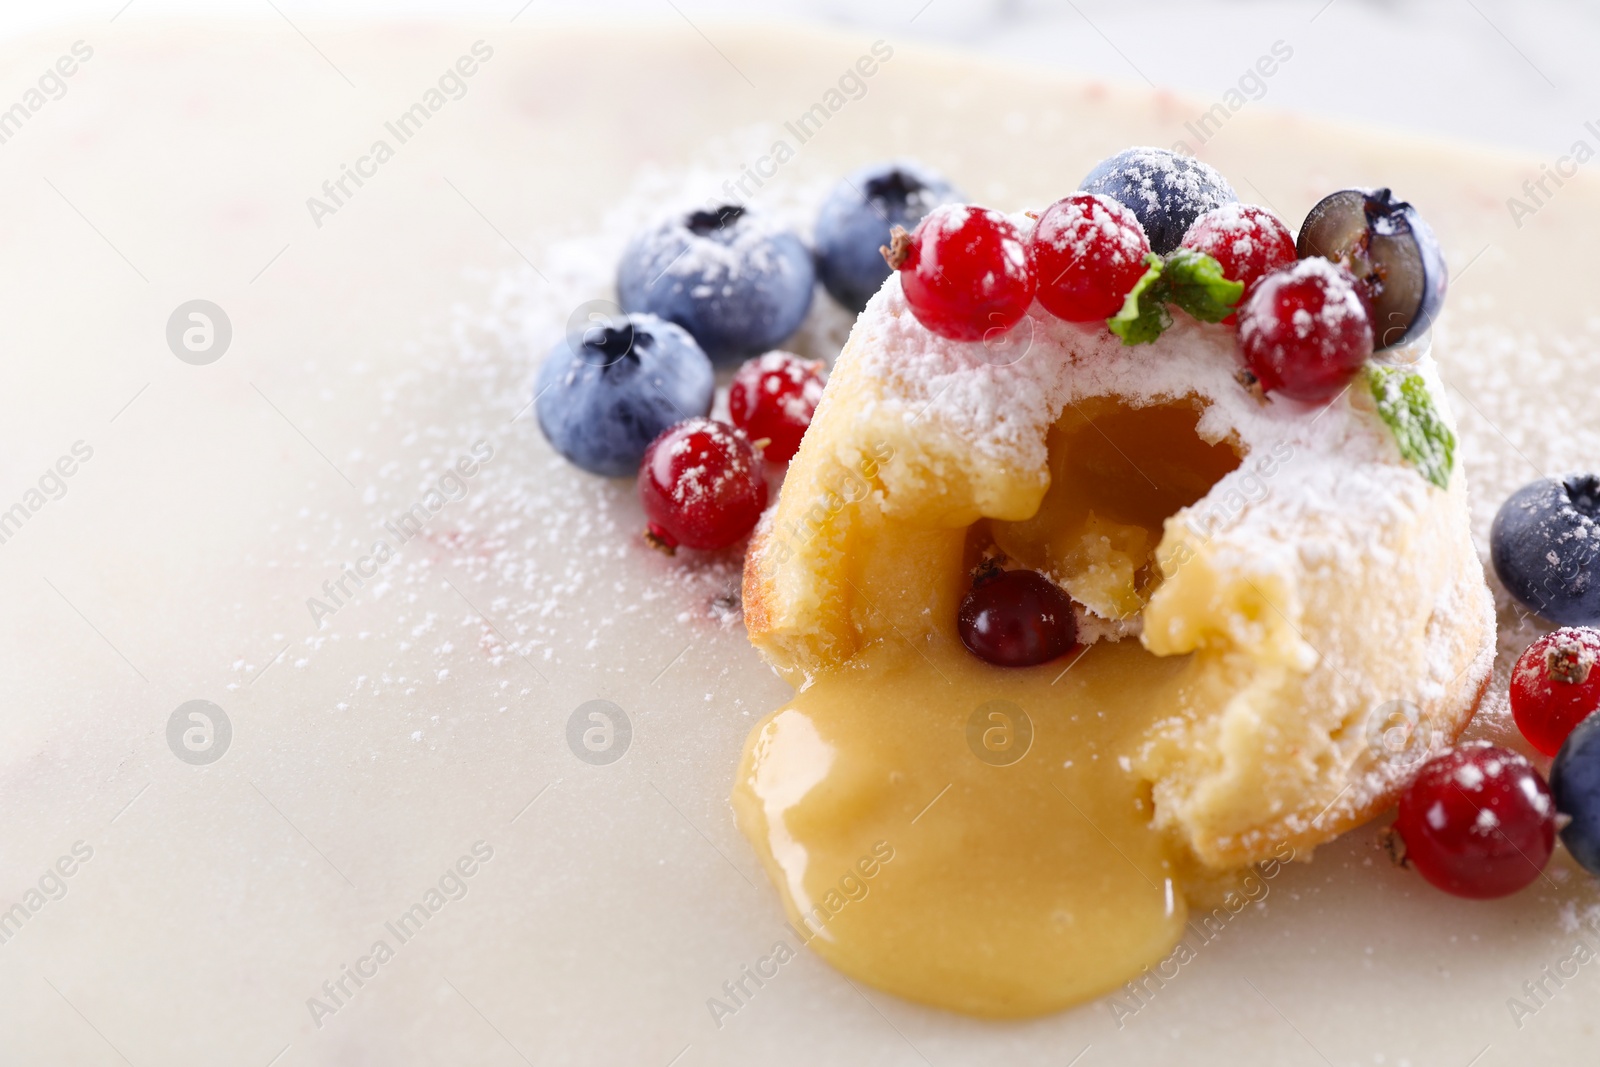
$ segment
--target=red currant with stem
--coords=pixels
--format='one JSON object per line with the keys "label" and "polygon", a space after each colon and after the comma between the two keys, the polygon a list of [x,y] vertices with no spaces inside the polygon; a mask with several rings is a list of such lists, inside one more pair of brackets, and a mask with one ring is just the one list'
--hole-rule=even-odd
{"label": "red currant with stem", "polygon": [[[1226,278],[1243,284],[1246,298],[1258,282],[1269,274],[1293,264],[1297,259],[1295,238],[1286,225],[1276,214],[1262,207],[1234,202],[1226,204],[1199,217],[1182,238],[1182,247],[1207,254],[1217,260]],[[1221,321],[1230,324],[1237,322],[1236,312]]]}
{"label": "red currant with stem", "polygon": [[1433,885],[1454,895],[1476,899],[1501,897],[1522,889],[1539,877],[1554,848],[1556,810],[1546,782],[1525,756],[1484,741],[1469,742],[1426,762],[1402,796],[1392,831],[1403,844],[1403,859]]}
{"label": "red currant with stem", "polygon": [[966,648],[985,662],[1002,667],[1024,667],[1044,663],[1064,655],[1075,647],[1077,638],[1076,622],[1071,599],[1044,576],[1032,570],[1011,570],[979,578],[960,606],[957,629]]}
{"label": "red currant with stem", "polygon": [[768,493],[762,457],[741,430],[707,418],[691,418],[666,429],[646,448],[638,478],[639,493],[648,522],[647,540],[669,552],[681,545],[693,549],[716,550],[733,544],[750,533],[766,506]]}
{"label": "red currant with stem", "polygon": [[786,464],[797,450],[823,392],[827,377],[825,366],[821,361],[808,361],[785,351],[772,351],[744,363],[733,377],[728,396],[731,422],[753,440],[767,442],[762,450],[765,460]]}
{"label": "red currant with stem", "polygon": [[1549,633],[1533,643],[1521,656],[1512,671],[1509,693],[1512,714],[1523,736],[1541,753],[1553,757],[1576,725],[1600,707],[1600,630],[1586,627],[1568,627]]}
{"label": "red currant with stem", "polygon": [[1297,261],[1293,266],[1265,276],[1245,299],[1238,313],[1239,343],[1246,366],[1265,390],[1310,403],[1326,403],[1341,393],[1373,352],[1373,334],[1368,307],[1355,279],[1348,270],[1318,257]]}
{"label": "red currant with stem", "polygon": [[909,235],[898,226],[883,253],[892,269],[899,271],[903,293],[916,319],[930,331],[954,341],[976,341],[998,337],[1022,319],[1034,299],[1037,285],[1035,268],[1027,239],[1003,213],[971,205],[943,205],[930,212]]}
{"label": "red currant with stem", "polygon": [[1115,316],[1121,309],[1127,295],[1147,270],[1145,258],[1151,251],[1148,239],[1134,212],[1119,202],[1103,195],[1080,193],[1061,199],[1044,210],[1029,240],[1039,282],[1037,297],[1043,307],[1058,318],[1071,322],[1091,322]]}

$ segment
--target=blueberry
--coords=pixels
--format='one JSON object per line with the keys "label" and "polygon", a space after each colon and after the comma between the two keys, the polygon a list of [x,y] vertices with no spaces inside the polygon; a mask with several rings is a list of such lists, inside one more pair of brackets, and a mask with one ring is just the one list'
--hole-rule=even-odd
{"label": "blueberry", "polygon": [[801,325],[812,300],[815,276],[810,252],[795,234],[772,224],[743,207],[727,206],[674,217],[633,237],[622,258],[617,281],[619,299],[625,311],[653,313],[686,329],[715,363],[726,366],[780,346]]}
{"label": "blueberry", "polygon": [[1565,626],[1600,626],[1600,518],[1600,476],[1589,472],[1559,480],[1540,480],[1518,490],[1501,507],[1491,527],[1491,560],[1504,587],[1524,605],[1547,620]]}
{"label": "blueberry", "polygon": [[1300,229],[1297,245],[1299,257],[1320,256],[1344,265],[1363,282],[1373,313],[1375,348],[1382,349],[1412,340],[1429,328],[1442,308],[1448,283],[1448,272],[1440,246],[1430,226],[1410,204],[1394,199],[1389,188],[1349,189],[1333,193],[1314,206]]}
{"label": "blueberry", "polygon": [[824,287],[841,305],[859,314],[892,272],[879,249],[890,244],[892,227],[897,225],[911,231],[933,207],[962,200],[962,195],[941,175],[913,161],[898,161],[871,165],[855,171],[835,186],[821,206],[814,230],[817,274]]}
{"label": "blueberry", "polygon": [[1571,821],[1559,831],[1561,840],[1578,863],[1591,873],[1600,875],[1600,713],[1590,715],[1575,727],[1561,747],[1552,765],[1549,784],[1557,812],[1569,816]]}
{"label": "blueberry", "polygon": [[1160,148],[1134,146],[1098,163],[1079,186],[1082,192],[1107,195],[1127,206],[1139,220],[1155,253],[1165,255],[1178,248],[1187,230],[1198,217],[1238,198],[1229,184],[1214,168],[1191,157]]}
{"label": "blueberry", "polygon": [[573,464],[592,473],[613,477],[634,476],[648,444],[666,428],[684,419],[709,413],[714,385],[711,362],[692,337],[680,327],[650,314],[635,314],[573,334],[550,350],[535,382],[538,424],[553,447]]}

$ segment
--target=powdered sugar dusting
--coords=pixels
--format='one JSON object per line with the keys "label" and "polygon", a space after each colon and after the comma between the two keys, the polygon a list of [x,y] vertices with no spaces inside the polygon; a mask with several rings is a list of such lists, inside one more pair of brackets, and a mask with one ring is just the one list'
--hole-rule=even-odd
{"label": "powdered sugar dusting", "polygon": [[1228,189],[1229,185],[1217,171],[1208,164],[1190,157],[1183,157],[1162,149],[1144,147],[1127,150],[1105,173],[1104,177],[1123,180],[1136,190],[1150,208],[1166,210],[1194,217],[1226,202],[1215,194],[1217,189]]}
{"label": "powdered sugar dusting", "polygon": [[[1174,326],[1152,345],[1127,346],[1098,323],[1080,326],[1058,320],[1036,303],[1005,338],[974,342],[947,341],[926,330],[909,311],[897,278],[892,276],[856,324],[866,343],[856,346],[873,377],[884,384],[884,394],[907,421],[925,421],[1003,466],[1035,468],[1044,466],[1044,428],[1054,422],[1066,405],[1086,397],[1118,395],[1136,406],[1197,396],[1211,403],[1199,429],[1212,441],[1234,439],[1244,450],[1288,440],[1312,455],[1338,458],[1347,467],[1366,461],[1394,464],[1399,458],[1381,423],[1342,397],[1324,410],[1283,398],[1262,403],[1239,385],[1237,345],[1233,331],[1177,315]],[[1011,221],[1026,233],[1033,222],[1020,214]],[[1309,273],[1332,269],[1319,261],[1303,269]]]}
{"label": "powdered sugar dusting", "polygon": [[1036,238],[1075,261],[1087,261],[1092,251],[1096,251],[1106,266],[1124,265],[1143,260],[1145,244],[1128,239],[1129,234],[1142,236],[1142,230],[1136,216],[1122,203],[1102,194],[1081,194],[1061,200],[1040,217]]}
{"label": "powdered sugar dusting", "polygon": [[1233,201],[1211,210],[1203,217],[1205,226],[1216,234],[1224,242],[1235,259],[1241,261],[1254,258],[1259,254],[1266,235],[1260,207]]}
{"label": "powdered sugar dusting", "polygon": [[[687,215],[682,209],[660,218],[654,226],[638,234],[628,254],[650,280],[651,290],[682,291],[694,283],[690,291],[697,299],[731,295],[735,285],[749,275],[754,282],[764,285],[790,269],[789,260],[775,253],[773,238],[791,230],[777,218],[756,210],[728,206]],[[702,225],[692,229],[690,219],[699,219]]]}
{"label": "powdered sugar dusting", "polygon": [[[523,265],[482,273],[483,302],[449,309],[443,323],[424,324],[398,370],[379,377],[357,362],[347,371],[373,399],[367,451],[391,457],[374,475],[362,501],[371,514],[370,528],[354,527],[331,510],[302,513],[283,519],[300,532],[294,553],[269,565],[304,572],[307,594],[386,534],[381,521],[410,507],[480,439],[495,450],[460,498],[451,501],[357,594],[364,625],[353,635],[346,625],[298,636],[282,664],[300,668],[358,642],[374,667],[357,677],[352,690],[370,696],[446,691],[473,672],[453,669],[466,656],[506,666],[505,705],[518,704],[544,685],[527,664],[556,678],[565,663],[604,675],[638,669],[626,656],[600,654],[641,618],[663,617],[689,637],[712,631],[742,645],[738,593],[742,562],[738,552],[661,554],[643,542],[644,521],[633,480],[595,477],[573,467],[548,448],[531,413],[535,376],[548,351],[573,329],[574,314],[614,315],[616,267],[627,241],[670,209],[694,209],[712,200],[741,160],[771,144],[771,130],[753,129],[707,146],[700,165],[673,171],[646,169],[602,218],[573,219],[571,235],[547,241],[534,255],[539,270]],[[776,224],[804,234],[834,175],[765,190],[759,209]],[[809,358],[833,360],[853,318],[820,293],[806,321],[787,347]],[[239,660],[239,685],[263,664]],[[707,674],[707,686],[737,665],[731,660]],[[714,409],[725,413],[725,387]]]}
{"label": "powdered sugar dusting", "polygon": [[[1342,341],[1341,327],[1350,319],[1367,316],[1366,309],[1355,289],[1350,275],[1327,260],[1316,256],[1300,260],[1277,276],[1286,286],[1314,279],[1319,283],[1323,299],[1321,306],[1315,313],[1304,307],[1295,308],[1287,324],[1297,339],[1303,340],[1316,336],[1321,338],[1319,347],[1329,354],[1337,352]],[[1258,339],[1269,344],[1280,339],[1285,323],[1276,315],[1246,315],[1241,312],[1240,339],[1251,344]]]}

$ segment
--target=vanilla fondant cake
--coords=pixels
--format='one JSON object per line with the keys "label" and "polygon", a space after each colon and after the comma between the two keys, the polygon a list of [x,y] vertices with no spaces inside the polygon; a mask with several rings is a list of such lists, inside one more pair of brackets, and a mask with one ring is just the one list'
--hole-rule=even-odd
{"label": "vanilla fondant cake", "polygon": [[[1310,851],[1390,804],[1419,762],[1449,746],[1473,714],[1493,666],[1494,611],[1467,523],[1467,486],[1458,468],[1440,488],[1405,459],[1363,381],[1315,406],[1244,387],[1235,330],[1181,316],[1153,343],[1128,347],[1099,324],[1064,323],[1035,304],[1000,343],[942,338],[917,320],[897,274],[858,318],[775,505],[756,532],[746,562],[743,600],[751,640],[798,692],[751,734],[734,792],[739,821],[814,947],[847,972],[909,997],[980,1014],[1015,1016],[1057,1008],[1116,985],[1168,952],[1193,902],[1206,906],[1245,865]],[[986,665],[962,647],[955,619],[977,566],[1037,569],[1073,596],[1081,645],[1074,658],[1021,669]],[[871,915],[818,903],[881,840],[896,851],[874,884]],[[1447,423],[1446,401],[1425,341],[1379,355],[1419,376]],[[984,752],[992,738],[1022,748],[1014,758]]]}

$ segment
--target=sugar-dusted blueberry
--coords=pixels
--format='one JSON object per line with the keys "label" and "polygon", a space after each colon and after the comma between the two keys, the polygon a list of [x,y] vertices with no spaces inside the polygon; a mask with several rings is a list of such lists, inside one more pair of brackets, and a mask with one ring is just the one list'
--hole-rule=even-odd
{"label": "sugar-dusted blueberry", "polygon": [[810,306],[816,279],[811,254],[797,235],[742,206],[729,205],[675,216],[635,236],[625,250],[618,270],[617,293],[624,310],[652,313],[687,329],[715,364],[724,365],[778,346],[798,329]]}
{"label": "sugar-dusted blueberry", "polygon": [[1448,284],[1448,270],[1438,242],[1430,226],[1409,203],[1395,199],[1389,189],[1345,189],[1327,196],[1313,207],[1301,227],[1297,244],[1300,257],[1320,256],[1345,266],[1362,283],[1372,309],[1375,347],[1382,350],[1412,340],[1429,328],[1442,308]]}
{"label": "sugar-dusted blueberry", "polygon": [[1600,626],[1600,475],[1587,473],[1537,481],[1518,489],[1499,509],[1490,531],[1491,557],[1496,574],[1509,593],[1533,612],[1550,621],[1565,626]]}
{"label": "sugar-dusted blueberry", "polygon": [[1560,749],[1551,767],[1550,789],[1557,811],[1571,820],[1560,830],[1561,840],[1576,861],[1590,873],[1600,875],[1600,715],[1591,714],[1574,728]]}
{"label": "sugar-dusted blueberry", "polygon": [[635,474],[649,441],[686,415],[703,415],[710,410],[714,386],[712,363],[684,329],[649,314],[636,314],[573,334],[550,350],[538,374],[535,388],[537,420],[543,433],[557,451],[578,467],[596,474],[617,477]]}
{"label": "sugar-dusted blueberry", "polygon": [[1196,159],[1164,149],[1133,146],[1098,163],[1080,184],[1080,191],[1107,195],[1129,207],[1143,226],[1153,251],[1164,256],[1178,248],[1187,230],[1202,214],[1238,199],[1232,187],[1214,168]]}
{"label": "sugar-dusted blueberry", "polygon": [[879,249],[889,244],[894,225],[911,230],[936,206],[963,200],[962,194],[939,173],[912,161],[900,160],[863,167],[841,180],[822,203],[815,225],[814,238],[818,278],[829,293],[846,308],[858,314],[891,273]]}

